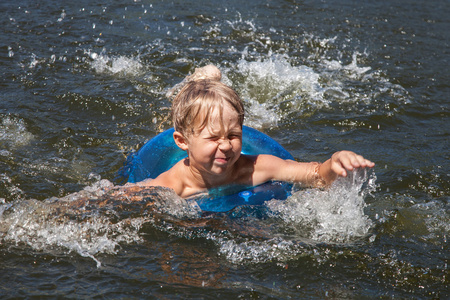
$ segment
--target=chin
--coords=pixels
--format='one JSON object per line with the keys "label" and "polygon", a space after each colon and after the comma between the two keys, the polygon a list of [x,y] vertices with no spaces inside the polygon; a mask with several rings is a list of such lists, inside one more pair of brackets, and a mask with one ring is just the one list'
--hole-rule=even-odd
{"label": "chin", "polygon": [[228,168],[225,166],[217,167],[217,166],[211,169],[212,174],[213,173],[219,175],[225,174],[226,173]]}

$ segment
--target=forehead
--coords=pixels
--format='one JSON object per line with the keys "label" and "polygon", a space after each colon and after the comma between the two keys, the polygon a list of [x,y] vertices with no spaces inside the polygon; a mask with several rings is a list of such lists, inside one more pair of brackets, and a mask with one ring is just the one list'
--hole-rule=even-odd
{"label": "forehead", "polygon": [[239,120],[239,114],[235,108],[230,104],[225,101],[220,105],[217,103],[205,109],[207,107],[203,107],[197,117],[194,123],[194,130],[197,132],[203,131],[203,129],[207,129],[210,132],[219,132],[225,130],[240,128],[241,130],[241,126]]}

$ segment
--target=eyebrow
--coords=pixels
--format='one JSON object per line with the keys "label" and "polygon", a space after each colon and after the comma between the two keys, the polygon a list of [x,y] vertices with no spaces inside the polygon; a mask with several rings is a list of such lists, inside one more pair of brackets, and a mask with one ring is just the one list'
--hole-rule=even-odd
{"label": "eyebrow", "polygon": [[[212,135],[221,135],[221,132],[225,132],[224,126],[220,126],[222,127],[218,130],[215,130],[215,129],[208,126],[207,131]],[[241,127],[237,128],[238,127],[232,127],[234,128],[229,128],[227,134],[237,134],[242,135],[242,132]]]}

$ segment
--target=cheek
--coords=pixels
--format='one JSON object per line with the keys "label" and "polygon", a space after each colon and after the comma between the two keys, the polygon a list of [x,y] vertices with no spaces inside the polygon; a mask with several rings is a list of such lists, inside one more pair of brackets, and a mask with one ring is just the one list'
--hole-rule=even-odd
{"label": "cheek", "polygon": [[242,149],[242,141],[238,139],[231,141],[233,152],[238,152],[240,153]]}
{"label": "cheek", "polygon": [[196,150],[197,148],[198,153],[202,153],[204,155],[215,153],[215,152],[218,147],[217,143],[209,141],[207,142],[203,142],[196,145]]}

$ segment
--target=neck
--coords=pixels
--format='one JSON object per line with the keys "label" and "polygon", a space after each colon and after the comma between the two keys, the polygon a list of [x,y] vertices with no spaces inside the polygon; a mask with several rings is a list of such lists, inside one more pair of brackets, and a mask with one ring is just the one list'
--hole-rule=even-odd
{"label": "neck", "polygon": [[229,184],[229,178],[233,177],[230,175],[230,170],[222,174],[216,175],[205,172],[203,172],[191,165],[187,162],[186,166],[187,166],[188,177],[191,178],[191,185],[193,189],[198,189],[199,191],[216,187],[224,185]]}

